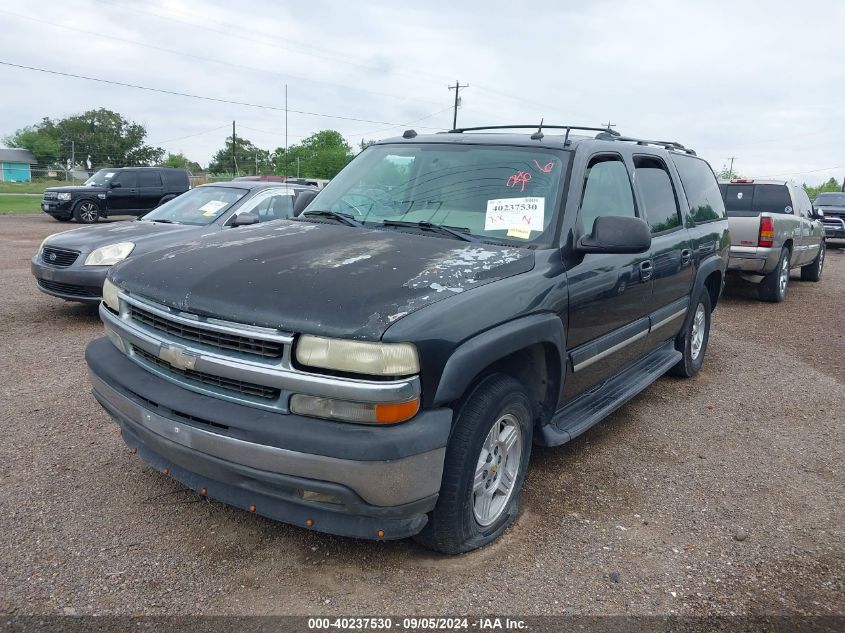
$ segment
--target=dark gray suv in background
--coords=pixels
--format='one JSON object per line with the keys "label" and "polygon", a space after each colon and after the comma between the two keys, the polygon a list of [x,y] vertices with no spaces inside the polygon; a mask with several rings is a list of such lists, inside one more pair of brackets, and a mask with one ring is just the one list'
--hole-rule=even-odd
{"label": "dark gray suv in background", "polygon": [[106,168],[99,170],[80,186],[53,187],[45,190],[42,201],[42,211],[61,221],[75,220],[86,224],[98,222],[99,218],[111,215],[142,215],[190,189],[189,173],[184,169],[151,167],[133,167],[129,168]]}

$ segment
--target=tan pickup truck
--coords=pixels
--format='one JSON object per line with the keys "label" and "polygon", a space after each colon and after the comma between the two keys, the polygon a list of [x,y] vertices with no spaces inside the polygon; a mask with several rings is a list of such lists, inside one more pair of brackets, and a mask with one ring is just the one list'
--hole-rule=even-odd
{"label": "tan pickup truck", "polygon": [[758,291],[760,299],[773,302],[783,301],[786,295],[792,269],[800,268],[802,281],[820,281],[825,255],[824,227],[821,221],[822,214],[816,211],[802,187],[783,180],[765,180],[736,179],[719,183],[730,224],[731,245],[728,272],[741,275],[745,279],[759,284]]}

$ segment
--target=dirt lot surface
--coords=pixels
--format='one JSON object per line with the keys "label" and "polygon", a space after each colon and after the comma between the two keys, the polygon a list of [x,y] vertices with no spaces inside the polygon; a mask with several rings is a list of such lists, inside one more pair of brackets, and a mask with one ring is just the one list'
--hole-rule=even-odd
{"label": "dirt lot surface", "polygon": [[502,539],[481,551],[450,558],[431,553],[411,542],[374,543],[326,536],[283,525],[196,496],[129,454],[107,415],[90,395],[83,354],[84,346],[103,331],[94,311],[37,292],[28,264],[42,237],[69,228],[40,215],[0,216],[0,250],[5,265],[0,273],[0,422],[0,613],[260,614],[458,614],[462,613],[565,614],[845,614],[845,252],[831,247],[822,283],[801,283],[794,274],[786,303],[763,305],[743,283],[730,288],[714,315],[714,328],[704,369],[694,380],[663,379],[604,422],[564,448],[535,450],[523,495],[521,517]]}

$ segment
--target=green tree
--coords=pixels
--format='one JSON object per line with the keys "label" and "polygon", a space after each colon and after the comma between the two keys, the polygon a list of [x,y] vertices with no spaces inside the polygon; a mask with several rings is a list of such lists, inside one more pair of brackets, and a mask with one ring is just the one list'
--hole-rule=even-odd
{"label": "green tree", "polygon": [[721,180],[728,180],[732,179],[741,178],[741,176],[735,171],[730,168],[726,165],[723,165],[722,169],[717,172],[716,173],[717,178]]}
{"label": "green tree", "polygon": [[838,192],[842,191],[842,184],[833,177],[821,185],[817,186],[808,185],[804,182],[803,186],[809,197],[812,201],[819,193],[826,192]]}
{"label": "green tree", "polygon": [[[331,179],[353,158],[353,149],[339,132],[332,130],[322,130],[305,139],[300,143],[289,147],[287,154],[287,171],[289,176],[294,176],[298,173],[303,177]],[[277,148],[273,155],[277,174],[285,174],[285,148]]]}
{"label": "green tree", "polygon": [[235,152],[236,169],[233,165],[232,158],[232,136],[226,138],[223,148],[215,153],[208,167],[209,173],[218,174],[255,175],[273,173],[274,167],[270,152],[259,148],[246,138],[236,137]]}
{"label": "green tree", "polygon": [[182,153],[168,153],[166,158],[161,162],[161,166],[185,169],[189,170],[191,173],[196,174],[203,171],[201,166],[196,162],[190,160]]}
{"label": "green tree", "polygon": [[93,168],[109,166],[115,167],[139,165],[152,165],[161,161],[164,155],[164,149],[148,146],[145,141],[147,133],[144,126],[126,119],[116,112],[102,108],[61,119],[44,118],[40,123],[20,129],[4,139],[9,146],[30,149],[40,164],[64,164],[73,157],[77,165],[84,165],[90,156]]}

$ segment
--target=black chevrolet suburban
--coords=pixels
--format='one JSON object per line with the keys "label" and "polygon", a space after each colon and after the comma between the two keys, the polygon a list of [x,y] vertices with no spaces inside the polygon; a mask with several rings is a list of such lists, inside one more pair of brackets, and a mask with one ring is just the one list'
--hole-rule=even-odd
{"label": "black chevrolet suburban", "polygon": [[522,126],[505,126],[509,134],[478,127],[419,137],[414,131],[368,147],[318,194],[300,215],[136,257],[111,268],[99,310],[108,336],[91,342],[85,352],[95,397],[120,427],[125,444],[148,464],[204,496],[304,528],[360,538],[395,539],[412,536],[435,550],[454,554],[483,546],[499,536],[516,517],[518,498],[533,445],[558,446],[585,432],[665,373],[692,377],[703,365],[713,311],[722,292],[730,241],[721,194],[709,164],[678,143],[628,138],[610,129],[547,126],[529,135]]}
{"label": "black chevrolet suburban", "polygon": [[190,189],[189,173],[185,169],[154,167],[134,167],[130,168],[107,168],[99,170],[81,185],[47,188],[43,193],[42,210],[58,221],[67,221],[74,219],[79,223],[90,224],[110,215],[142,215]]}

